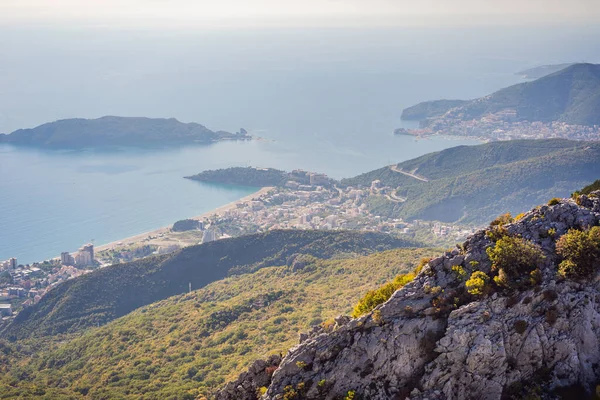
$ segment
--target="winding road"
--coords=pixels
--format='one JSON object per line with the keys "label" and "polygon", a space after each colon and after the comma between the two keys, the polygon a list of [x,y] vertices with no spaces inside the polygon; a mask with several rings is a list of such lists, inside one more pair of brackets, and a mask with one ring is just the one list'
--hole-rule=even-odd
{"label": "winding road", "polygon": [[401,169],[396,165],[391,165],[389,166],[390,170],[391,170],[395,172],[400,173],[418,180],[425,182],[429,182],[429,179],[425,177],[417,175],[413,173],[407,172]]}

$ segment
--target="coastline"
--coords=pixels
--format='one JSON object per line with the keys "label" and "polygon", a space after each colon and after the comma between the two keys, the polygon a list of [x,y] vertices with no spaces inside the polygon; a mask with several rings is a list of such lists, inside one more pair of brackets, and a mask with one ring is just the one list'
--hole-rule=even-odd
{"label": "coastline", "polygon": [[[171,226],[166,226],[150,231],[111,242],[103,245],[95,246],[95,252],[110,250],[123,246],[132,245],[146,240],[149,236],[153,236],[170,232],[171,230]],[[216,214],[217,215],[221,215],[230,210],[236,208],[238,204],[250,201],[264,194],[273,189],[273,187],[262,187],[255,192],[242,198],[224,205],[212,210],[196,216],[187,219],[202,220]]]}

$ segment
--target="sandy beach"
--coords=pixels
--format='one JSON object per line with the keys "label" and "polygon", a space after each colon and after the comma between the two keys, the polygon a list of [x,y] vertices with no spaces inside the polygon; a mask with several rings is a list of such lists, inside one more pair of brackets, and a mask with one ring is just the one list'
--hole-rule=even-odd
{"label": "sandy beach", "polygon": [[[144,241],[150,236],[154,237],[160,234],[164,234],[171,231],[171,226],[167,226],[126,238],[106,244],[97,246],[95,247],[95,251],[98,252],[113,249],[122,246],[132,245]],[[248,202],[264,194],[273,189],[273,187],[263,187],[255,192],[240,199],[217,208],[197,216],[189,217],[189,219],[202,220],[216,214],[221,215],[228,211],[237,207],[237,204]]]}

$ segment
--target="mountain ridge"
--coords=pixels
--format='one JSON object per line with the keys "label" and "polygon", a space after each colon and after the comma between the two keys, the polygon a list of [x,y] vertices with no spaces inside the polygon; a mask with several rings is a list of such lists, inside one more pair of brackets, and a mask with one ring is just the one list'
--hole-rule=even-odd
{"label": "mountain ridge", "polygon": [[600,64],[581,63],[572,65],[564,69],[542,77],[531,82],[520,83],[497,91],[489,95],[462,103],[455,101],[432,101],[421,103],[403,110],[402,119],[419,119],[426,127],[428,118],[440,117],[446,114],[451,117],[463,120],[467,120],[480,118],[487,114],[510,110],[516,110],[516,121],[536,121],[547,122],[558,121],[576,125],[583,125],[587,126],[600,125]]}
{"label": "mountain ridge", "polygon": [[270,266],[287,264],[290,257],[301,253],[322,258],[329,258],[346,254],[363,254],[395,248],[416,246],[412,242],[373,232],[333,231],[313,231],[275,230],[266,233],[221,240],[184,248],[172,254],[150,257],[129,263],[113,265],[65,282],[52,289],[36,304],[23,310],[6,326],[0,331],[0,335],[11,340],[77,332],[92,326],[102,325],[140,307],[174,295],[187,292],[190,286],[195,289],[230,275],[249,273]]}
{"label": "mountain ridge", "polygon": [[593,142],[570,141],[562,139],[520,140],[502,142],[493,142],[475,146],[460,146],[429,154],[397,164],[396,169],[414,172],[427,178],[427,182],[394,171],[389,166],[340,181],[341,186],[356,186],[369,187],[372,181],[379,180],[383,186],[390,186],[398,196],[406,198],[404,203],[390,204],[388,217],[401,217],[407,219],[425,219],[457,222],[485,223],[499,214],[508,211],[514,214],[522,213],[549,197],[564,197],[594,180],[600,173],[600,144]]}
{"label": "mountain ridge", "polygon": [[[302,337],[299,344],[288,351],[274,371],[269,371],[261,400],[273,400],[282,398],[307,399],[364,398],[376,400],[395,398],[445,400],[451,399],[592,398],[600,373],[597,367],[600,360],[600,303],[598,299],[600,260],[593,254],[600,254],[600,191],[567,199],[554,199],[515,219],[504,216],[441,256],[428,261],[414,280],[392,294],[386,302],[358,319],[336,318],[340,322],[333,331],[316,330]],[[263,377],[265,372],[249,371],[219,392],[218,400],[245,399],[234,389],[248,387],[256,376]]]}
{"label": "mountain ridge", "polygon": [[[142,307],[103,326],[90,328],[80,333],[37,339],[27,339],[11,343],[0,342],[0,398],[32,398],[38,396],[55,399],[180,399],[191,400],[210,396],[227,380],[232,379],[256,358],[284,351],[296,341],[299,332],[321,324],[329,326],[336,314],[348,312],[361,294],[394,277],[413,268],[421,258],[438,254],[440,250],[428,249],[401,248],[350,258],[322,259],[310,256],[297,256],[292,263],[263,268],[251,273],[230,276],[188,293],[179,294]],[[7,353],[8,361],[1,358]]]}

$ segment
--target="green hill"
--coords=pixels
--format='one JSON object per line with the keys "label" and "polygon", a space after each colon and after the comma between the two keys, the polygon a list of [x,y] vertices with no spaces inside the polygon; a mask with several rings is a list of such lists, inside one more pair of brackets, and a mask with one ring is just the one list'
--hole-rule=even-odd
{"label": "green hill", "polygon": [[[254,273],[229,277],[188,294],[181,294],[141,308],[104,326],[56,343],[39,342],[34,345],[38,348],[34,356],[27,356],[24,350],[32,340],[3,347],[9,360],[0,379],[0,398],[28,398],[45,396],[49,398],[132,399],[193,399],[200,394],[206,395],[247,368],[255,359],[285,351],[297,342],[298,332],[323,323],[327,327],[337,315],[350,312],[362,294],[392,279],[397,275],[413,269],[420,259],[440,252],[427,249],[399,249],[353,259],[327,260],[306,257],[290,266],[264,268]],[[22,354],[17,359],[11,351],[21,348]]]}
{"label": "green hill", "polygon": [[249,139],[245,129],[236,134],[221,131],[215,132],[198,123],[183,123],[173,118],[167,119],[106,116],[98,119],[67,119],[44,124],[32,129],[20,129],[8,135],[0,135],[0,143],[45,147],[68,148],[75,148],[132,145],[158,145],[196,143],[209,143],[221,140],[242,139]]}
{"label": "green hill", "polygon": [[128,313],[137,308],[174,295],[188,292],[190,283],[194,290],[230,275],[252,272],[261,268],[286,264],[291,256],[298,254],[307,254],[321,258],[329,258],[368,253],[402,247],[408,247],[411,243],[384,234],[337,231],[291,231],[276,231],[222,240],[185,248],[173,254],[146,258],[130,263],[111,266],[63,283],[46,294],[38,304],[25,309],[0,333],[0,337],[17,339],[34,336],[43,336],[74,332],[93,326],[103,324]]}
{"label": "green hill", "polygon": [[403,203],[389,203],[389,216],[410,219],[426,219],[450,222],[465,222],[484,223],[507,211],[517,215],[552,197],[566,197],[575,190],[592,182],[600,175],[600,144],[562,140],[542,140],[528,141],[515,141],[490,143],[476,146],[461,146],[430,154],[398,164],[397,168],[427,178],[427,183],[392,170],[387,167],[341,181],[342,186],[368,186],[377,179],[387,186],[398,188],[397,195],[408,199]]}
{"label": "green hill", "polygon": [[288,179],[288,174],[284,171],[271,168],[235,167],[230,168],[214,170],[207,170],[192,176],[185,177],[185,178],[198,181],[214,183],[260,187],[274,186],[276,187],[284,185]]}
{"label": "green hill", "polygon": [[243,167],[232,167],[228,168],[215,170],[207,170],[192,176],[184,177],[188,179],[205,182],[261,187],[272,186],[279,187],[284,186],[289,182],[294,182],[298,185],[311,185],[312,180],[314,184],[314,178],[316,175],[318,179],[316,184],[323,186],[329,186],[335,183],[335,180],[329,178],[322,174],[299,170],[288,172],[271,168]]}
{"label": "green hill", "polygon": [[417,116],[422,120],[432,117],[440,116],[451,110],[451,116],[466,120],[479,118],[488,113],[494,113],[508,109],[513,109],[517,111],[516,120],[521,121],[540,121],[544,122],[559,121],[571,124],[586,125],[600,125],[600,64],[575,64],[564,69],[531,82],[521,83],[498,91],[488,96],[470,101],[463,104],[452,102],[438,101],[422,103],[404,110],[403,117]]}

